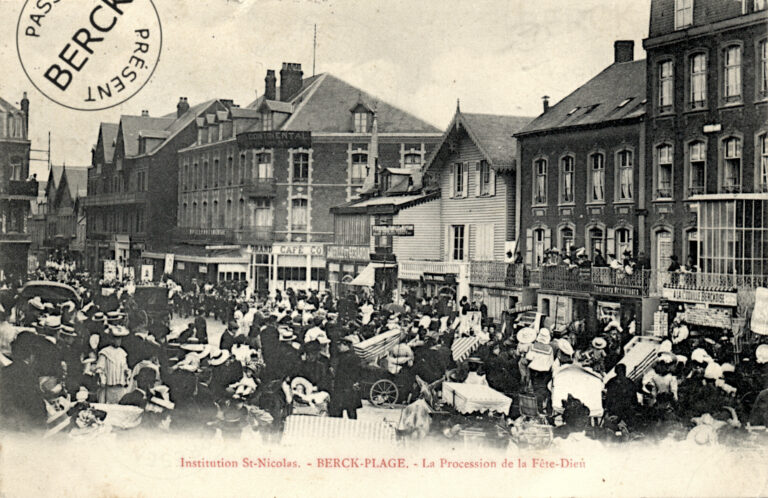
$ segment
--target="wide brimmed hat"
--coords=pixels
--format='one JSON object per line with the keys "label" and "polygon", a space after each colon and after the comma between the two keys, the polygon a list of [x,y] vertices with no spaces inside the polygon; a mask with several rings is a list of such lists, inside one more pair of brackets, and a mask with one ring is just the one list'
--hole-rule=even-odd
{"label": "wide brimmed hat", "polygon": [[64,324],[60,326],[59,333],[61,334],[70,337],[77,337],[74,327]]}
{"label": "wide brimmed hat", "polygon": [[604,338],[600,337],[596,337],[591,341],[592,346],[596,349],[605,349],[607,346],[607,342]]}
{"label": "wide brimmed hat", "polygon": [[71,312],[70,313],[74,311],[76,306],[74,302],[70,300],[63,303],[58,306],[64,311],[69,312]]}
{"label": "wide brimmed hat", "polygon": [[292,328],[282,326],[278,328],[279,337],[279,341],[285,342],[289,342],[295,340],[296,336]]}
{"label": "wide brimmed hat", "polygon": [[106,314],[107,321],[110,322],[117,321],[121,320],[125,318],[125,313],[115,310],[117,311],[111,311]]}
{"label": "wide brimmed hat", "polygon": [[129,331],[125,326],[115,325],[114,325],[109,327],[109,334],[113,336],[114,337],[124,337],[129,335]]}
{"label": "wide brimmed hat", "polygon": [[28,303],[33,307],[39,310],[44,310],[44,305],[40,296],[36,296],[29,300],[28,299]]}
{"label": "wide brimmed hat", "polygon": [[538,342],[542,344],[549,344],[551,341],[551,334],[548,328],[541,328],[537,334],[536,337],[536,342]]}
{"label": "wide brimmed hat", "polygon": [[692,351],[691,356],[691,360],[698,363],[707,363],[712,361],[712,359],[708,352],[702,348],[697,348]]}
{"label": "wide brimmed hat", "polygon": [[568,340],[564,339],[558,339],[557,344],[559,351],[568,356],[572,356],[574,353],[573,347]]}
{"label": "wide brimmed hat", "polygon": [[215,366],[221,365],[227,361],[230,356],[230,352],[227,350],[223,350],[219,349],[219,350],[211,352],[208,360],[210,365]]}
{"label": "wide brimmed hat", "polygon": [[45,315],[39,319],[38,326],[44,328],[53,330],[57,330],[61,328],[61,315]]}
{"label": "wide brimmed hat", "polygon": [[668,351],[663,351],[658,354],[658,361],[668,364],[672,364],[677,363],[678,359],[676,355]]}
{"label": "wide brimmed hat", "polygon": [[200,356],[196,353],[189,353],[180,361],[172,368],[182,370],[193,372],[197,371],[200,367],[201,360]]}
{"label": "wide brimmed hat", "polygon": [[103,312],[99,311],[92,316],[92,320],[96,322],[105,322],[107,318],[106,319],[106,315]]}
{"label": "wide brimmed hat", "polygon": [[524,327],[517,332],[516,337],[518,342],[522,344],[529,344],[533,343],[536,339],[537,334],[532,328],[528,327]]}
{"label": "wide brimmed hat", "polygon": [[756,348],[755,352],[756,362],[759,364],[763,364],[768,363],[768,344],[761,344]]}

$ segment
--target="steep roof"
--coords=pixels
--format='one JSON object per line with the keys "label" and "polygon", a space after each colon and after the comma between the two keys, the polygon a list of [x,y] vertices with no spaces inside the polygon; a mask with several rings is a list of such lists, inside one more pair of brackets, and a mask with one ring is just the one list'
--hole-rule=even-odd
{"label": "steep roof", "polygon": [[459,126],[463,127],[472,140],[492,167],[498,170],[510,169],[514,167],[517,150],[517,141],[512,136],[525,127],[533,118],[528,117],[470,113],[464,113],[457,109],[453,119],[443,135],[440,143],[427,158],[425,170],[429,168],[448,144],[449,138]]}
{"label": "steep roof", "polygon": [[362,100],[368,108],[376,110],[379,133],[396,133],[400,132],[423,133],[437,133],[441,130],[428,123],[343,81],[329,73],[325,73],[306,100],[297,106],[293,114],[283,126],[283,130],[309,130],[315,132],[330,132],[343,133],[352,131],[353,121],[351,110]]}
{"label": "steep roof", "polygon": [[170,126],[174,120],[173,118],[159,118],[144,116],[139,116],[123,115],[120,119],[120,128],[122,132],[125,154],[126,157],[137,156],[139,151],[139,145],[138,140],[140,131],[157,130],[164,130]]}
{"label": "steep roof", "polygon": [[517,134],[521,135],[549,130],[591,125],[625,119],[637,118],[643,115],[645,111],[646,87],[646,60],[639,60],[630,62],[614,63],[538,117]]}
{"label": "steep roof", "polygon": [[70,165],[64,167],[64,171],[63,175],[66,175],[66,181],[70,196],[74,200],[87,194],[88,166],[68,166]]}
{"label": "steep roof", "polygon": [[117,123],[108,123],[102,122],[100,125],[100,133],[104,155],[103,159],[105,163],[111,163],[113,159],[115,142],[119,126]]}
{"label": "steep roof", "polygon": [[[362,102],[367,108],[376,110],[379,133],[439,133],[439,129],[413,115],[375,97],[329,73],[324,73],[304,80],[302,88],[291,101],[293,112],[280,129],[290,131],[309,131],[321,133],[348,133],[352,131],[353,122],[352,109]],[[247,107],[259,110],[263,102],[262,96]],[[283,104],[278,107],[281,111],[287,107]],[[273,106],[272,101],[266,101],[269,106]]]}

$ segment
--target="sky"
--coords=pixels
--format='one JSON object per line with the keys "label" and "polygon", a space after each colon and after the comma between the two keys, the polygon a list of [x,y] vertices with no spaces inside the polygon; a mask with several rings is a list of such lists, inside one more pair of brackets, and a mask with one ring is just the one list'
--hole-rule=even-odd
{"label": "sky", "polygon": [[[48,100],[29,82],[18,59],[15,40],[16,24],[24,0],[0,0],[0,97],[17,104],[26,90],[30,100],[30,135],[33,149],[45,149],[49,130],[53,164],[90,165],[90,152],[97,139],[99,122],[118,122],[120,114],[140,114],[145,108],[154,117],[174,112],[180,96],[186,96],[191,104],[214,98],[230,98],[243,107],[263,92],[266,69],[280,69],[282,62],[301,62],[306,77],[312,75],[313,29],[317,24],[316,73],[329,72],[379,98],[403,109],[442,129],[449,124],[460,98],[461,111],[526,116],[540,115],[544,94],[555,103],[612,63],[614,40],[635,40],[635,59],[645,58],[641,40],[647,36],[650,0],[235,0],[155,0],[163,30],[163,48],[158,66],[148,84],[125,104],[103,111],[89,112],[66,109]],[[33,161],[30,169],[42,177],[47,169],[45,163]]]}

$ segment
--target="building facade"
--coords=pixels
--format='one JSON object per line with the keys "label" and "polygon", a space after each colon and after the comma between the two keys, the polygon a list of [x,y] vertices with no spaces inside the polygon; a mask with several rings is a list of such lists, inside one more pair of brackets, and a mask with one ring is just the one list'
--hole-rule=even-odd
{"label": "building facade", "polygon": [[87,181],[89,166],[60,166],[52,165],[49,174],[46,184],[43,218],[44,233],[42,254],[38,256],[40,264],[44,264],[48,254],[56,253],[78,264],[83,264],[85,244],[84,234],[85,226],[85,217],[82,202],[87,194]]}
{"label": "building facade", "polygon": [[25,277],[28,267],[28,255],[31,239],[28,221],[31,203],[36,200],[38,187],[37,181],[29,178],[30,151],[31,143],[28,136],[29,124],[29,102],[25,92],[18,108],[0,97],[0,278],[11,277]]}
{"label": "building facade", "polygon": [[538,310],[553,319],[554,327],[564,327],[574,319],[584,319],[601,314],[597,307],[621,304],[640,318],[647,287],[640,273],[629,277],[608,268],[591,268],[578,275],[564,266],[548,266],[547,256],[552,250],[563,256],[572,254],[575,248],[584,248],[591,260],[600,252],[603,258],[610,256],[621,261],[626,257],[644,257],[645,217],[645,79],[646,61],[634,61],[634,42],[618,40],[614,46],[614,63],[552,107],[545,101],[544,112],[518,134],[522,176],[521,214],[523,229],[519,248],[527,268],[531,268],[534,284],[538,289]]}
{"label": "building facade", "polygon": [[170,242],[172,232],[176,225],[177,183],[177,151],[195,142],[197,135],[196,119],[200,114],[226,110],[231,101],[212,100],[191,107],[183,97],[177,105],[177,113],[157,118],[151,117],[146,110],[139,116],[122,116],[117,124],[101,123],[97,144],[93,147],[92,164],[88,179],[89,192],[84,204],[87,214],[87,260],[91,270],[101,273],[104,260],[115,260],[119,272],[129,269],[137,273],[145,261],[142,255],[145,250],[165,250]]}
{"label": "building facade", "polygon": [[[400,167],[409,161],[423,162],[429,142],[439,138],[438,129],[386,103],[379,101],[330,74],[304,78],[299,64],[285,63],[280,72],[280,85],[273,70],[268,70],[265,79],[265,94],[244,108],[234,108],[228,113],[209,113],[197,120],[197,140],[181,152],[179,167],[178,241],[188,245],[217,244],[246,250],[251,262],[242,270],[258,292],[279,288],[324,288],[327,279],[325,245],[334,241],[334,225],[329,209],[352,199],[363,185],[368,169],[372,137],[376,135],[378,157]],[[377,117],[378,132],[373,133],[374,112]],[[214,278],[226,278],[226,273],[218,270]]]}

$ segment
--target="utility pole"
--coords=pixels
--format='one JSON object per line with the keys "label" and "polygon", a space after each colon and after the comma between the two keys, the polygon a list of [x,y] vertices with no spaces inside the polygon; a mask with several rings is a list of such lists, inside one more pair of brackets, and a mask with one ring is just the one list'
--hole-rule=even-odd
{"label": "utility pole", "polygon": [[312,75],[315,76],[316,72],[315,73],[316,63],[316,56],[317,34],[317,24],[314,24],[313,46],[313,68]]}

